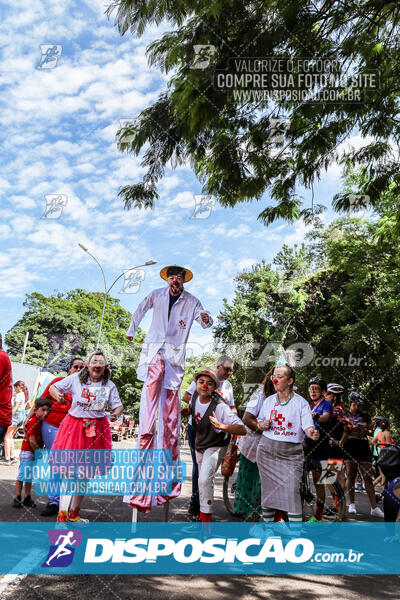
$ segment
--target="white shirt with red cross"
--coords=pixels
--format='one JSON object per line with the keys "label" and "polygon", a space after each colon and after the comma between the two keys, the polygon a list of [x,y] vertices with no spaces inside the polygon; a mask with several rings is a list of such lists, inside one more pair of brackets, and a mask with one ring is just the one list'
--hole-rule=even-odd
{"label": "white shirt with red cross", "polygon": [[309,403],[301,396],[295,393],[288,403],[283,405],[278,402],[277,394],[275,393],[264,400],[260,413],[257,417],[260,420],[271,420],[271,426],[269,430],[262,432],[265,437],[275,440],[287,442],[301,443],[304,439],[304,430],[314,425]]}

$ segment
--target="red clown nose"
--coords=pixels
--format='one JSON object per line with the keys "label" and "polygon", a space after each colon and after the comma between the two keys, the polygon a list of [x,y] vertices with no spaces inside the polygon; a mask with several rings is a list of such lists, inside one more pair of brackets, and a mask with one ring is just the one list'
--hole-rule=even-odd
{"label": "red clown nose", "polygon": [[275,384],[277,384],[278,383],[278,379],[275,378],[271,381]]}

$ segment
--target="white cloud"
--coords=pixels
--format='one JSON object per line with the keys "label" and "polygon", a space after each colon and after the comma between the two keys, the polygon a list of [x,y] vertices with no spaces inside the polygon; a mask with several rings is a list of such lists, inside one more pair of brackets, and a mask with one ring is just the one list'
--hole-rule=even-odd
{"label": "white cloud", "polygon": [[243,236],[249,234],[251,230],[249,226],[244,224],[240,224],[234,227],[230,227],[226,225],[220,225],[215,228],[214,232],[215,234],[223,236],[227,238],[238,238]]}
{"label": "white cloud", "polygon": [[237,266],[239,271],[248,269],[258,262],[259,261],[255,258],[244,258],[240,259]]}
{"label": "white cloud", "polygon": [[303,242],[307,233],[312,229],[312,225],[305,225],[304,222],[299,220],[295,224],[295,231],[286,235],[283,240],[283,243],[290,245],[299,244]]}
{"label": "white cloud", "polygon": [[189,191],[184,191],[176,194],[172,199],[167,199],[168,206],[174,206],[179,207],[183,209],[189,208],[193,210],[195,206],[195,202],[193,193]]}
{"label": "white cloud", "polygon": [[12,201],[16,208],[21,209],[28,209],[35,208],[36,204],[35,200],[29,197],[25,196],[12,196],[10,197],[11,203]]}
{"label": "white cloud", "polygon": [[[1,224],[3,225],[0,225],[0,237],[4,237],[5,238],[10,236],[12,232],[12,230],[10,226],[5,224]],[[4,260],[4,257],[7,255],[1,255],[0,253],[0,260]]]}
{"label": "white cloud", "polygon": [[[160,183],[160,189],[167,192],[175,188],[182,183],[182,182],[181,178],[176,174],[175,174],[164,177]],[[185,192],[182,193],[185,194]]]}
{"label": "white cloud", "polygon": [[205,289],[205,292],[206,296],[219,296],[220,294],[220,290],[215,287],[211,286],[207,286]]}
{"label": "white cloud", "polygon": [[29,271],[24,264],[19,264],[21,265],[2,268],[0,271],[0,294],[1,294],[7,297],[17,297],[25,294],[30,287],[31,283],[40,279],[39,275],[32,272],[29,268]]}

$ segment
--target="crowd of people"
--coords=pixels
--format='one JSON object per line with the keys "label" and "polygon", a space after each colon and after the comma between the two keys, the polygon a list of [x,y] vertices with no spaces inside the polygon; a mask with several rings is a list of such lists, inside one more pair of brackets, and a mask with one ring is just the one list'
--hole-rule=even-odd
{"label": "crowd of people", "polygon": [[[357,476],[361,477],[368,497],[371,517],[384,518],[384,513],[377,504],[374,482],[379,474],[375,462],[382,448],[393,443],[388,420],[380,416],[374,418],[375,428],[368,413],[364,409],[364,398],[356,392],[348,393],[348,409],[344,404],[345,389],[341,384],[329,383],[317,376],[308,381],[309,401],[295,391],[296,373],[290,365],[282,361],[267,373],[262,384],[248,401],[242,420],[247,432],[239,438],[240,458],[234,506],[235,513],[249,520],[262,520],[267,522],[281,519],[283,514],[289,522],[303,521],[302,477],[304,468],[311,471],[316,491],[316,507],[310,522],[322,521],[324,515],[330,516],[338,511],[338,497],[333,488],[320,476],[333,465],[341,489],[348,492],[349,501],[348,512],[356,515],[355,486]],[[197,500],[206,484],[203,476],[198,474],[199,453],[206,453],[193,430],[194,416],[198,419],[204,415],[195,411],[188,423],[187,435],[193,458],[192,495],[188,511],[193,520],[204,520],[203,509]],[[223,355],[218,361],[216,372],[219,376],[216,380],[214,397],[225,402],[227,407],[233,406],[233,397],[222,392],[233,369],[233,361]],[[223,452],[215,445],[206,451],[218,457],[207,477],[208,485],[223,457]],[[184,401],[191,402],[195,384],[191,384],[183,397]],[[326,489],[331,490],[334,504],[330,507],[326,506]],[[208,385],[212,385],[213,373],[208,370]],[[213,430],[217,432],[215,424],[210,420]],[[188,414],[188,409],[184,409],[182,414]]]}
{"label": "crowd of people", "polygon": [[[182,416],[188,416],[187,437],[193,461],[191,497],[188,512],[192,520],[211,521],[213,511],[215,475],[225,455],[232,436],[238,436],[240,458],[234,506],[235,513],[247,520],[270,522],[285,517],[290,522],[303,521],[301,488],[304,463],[312,473],[316,491],[316,509],[311,521],[321,521],[324,514],[332,514],[337,508],[337,497],[333,496],[333,507],[326,507],[326,483],[319,483],[322,471],[315,466],[331,461],[343,466],[337,472],[338,481],[349,496],[349,513],[356,513],[355,486],[357,475],[361,475],[371,506],[371,515],[378,518],[385,516],[376,503],[374,481],[374,462],[385,445],[393,443],[389,422],[380,416],[374,418],[374,428],[371,418],[363,409],[363,397],[355,391],[348,395],[349,407],[344,408],[344,386],[315,377],[309,381],[309,401],[295,391],[295,370],[282,361],[267,373],[261,386],[250,397],[241,420],[235,408],[232,385],[228,380],[233,371],[234,361],[226,356],[220,356],[215,369],[207,368],[195,374],[192,383],[181,398],[186,406],[181,410]],[[119,417],[123,409],[104,354],[98,351],[91,354],[86,362],[77,357],[70,361],[68,377],[56,377],[35,401],[25,421],[25,435],[19,456],[20,466],[16,484],[16,495],[13,503],[16,508],[37,506],[31,496],[32,482],[26,481],[23,486],[23,462],[33,460],[35,450],[42,447],[65,449],[111,449],[111,431],[105,412],[107,403],[111,409],[111,421]],[[56,515],[59,522],[84,522],[79,511],[83,496],[74,496],[69,507],[61,507],[59,496],[50,496],[42,516]],[[25,414],[20,411],[21,404],[28,407],[23,381],[14,383],[15,394],[12,400],[11,425],[4,429],[4,438],[24,422]],[[16,460],[9,444],[9,452],[4,461]]]}
{"label": "crowd of people", "polygon": [[[377,506],[374,477],[384,484],[384,474],[375,464],[384,445],[393,443],[388,420],[378,416],[373,421],[364,408],[364,398],[356,391],[348,393],[346,407],[344,387],[315,376],[309,382],[307,400],[295,388],[296,372],[283,357],[266,375],[263,382],[249,400],[242,417],[238,415],[229,378],[233,374],[234,360],[224,355],[219,358],[215,367],[203,369],[194,375],[192,383],[183,394],[182,400],[185,405],[180,412],[179,392],[185,370],[185,345],[194,319],[204,328],[211,327],[213,320],[198,299],[184,290],[183,283],[192,280],[193,273],[174,264],[161,269],[160,276],[168,285],[152,292],[138,305],[126,335],[132,341],[139,324],[148,310],[153,309],[153,318],[140,358],[137,376],[143,381],[137,447],[142,450],[163,448],[170,451],[173,461],[179,460],[179,449],[182,436],[181,417],[188,415],[187,436],[192,458],[192,492],[188,510],[191,519],[211,522],[213,512],[215,475],[227,452],[232,436],[238,436],[240,455],[234,512],[247,520],[275,521],[283,517],[296,524],[304,519],[302,490],[304,471],[311,472],[316,492],[316,506],[311,521],[317,522],[338,510],[338,495],[321,478],[321,465],[335,464],[338,482],[349,498],[348,512],[356,515],[355,488],[357,477],[361,476],[369,500],[371,517],[383,518],[385,513]],[[23,483],[23,467],[38,448],[79,450],[84,449],[109,450],[112,446],[110,424],[124,412],[105,354],[96,349],[85,361],[76,357],[71,360],[67,376],[54,378],[33,405],[25,422],[14,506],[35,508],[30,482]],[[16,430],[24,420],[25,409],[29,407],[26,386],[19,380],[14,385],[15,393],[13,402],[11,365],[8,355],[2,349],[0,335],[0,443],[4,442],[6,464],[15,462],[13,439]],[[84,522],[79,512],[83,496],[66,497],[54,495],[49,497],[43,516],[57,515],[58,522]],[[145,513],[179,495],[182,484],[176,480],[168,495],[137,495],[124,498],[134,509]],[[391,515],[400,520],[400,478],[390,482]],[[327,507],[327,488],[333,496],[333,507]],[[107,406],[110,412],[109,420],[106,415]]]}

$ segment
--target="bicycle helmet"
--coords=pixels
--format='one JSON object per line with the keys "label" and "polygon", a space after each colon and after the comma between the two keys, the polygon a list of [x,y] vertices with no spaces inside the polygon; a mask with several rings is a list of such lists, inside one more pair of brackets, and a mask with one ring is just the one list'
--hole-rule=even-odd
{"label": "bicycle helmet", "polygon": [[328,393],[332,393],[336,395],[340,395],[340,394],[344,393],[344,387],[339,384],[333,383],[329,383],[327,386],[327,391]]}
{"label": "bicycle helmet", "polygon": [[364,397],[360,394],[357,392],[351,392],[348,397],[348,398],[350,402],[354,402],[358,404],[363,404],[364,402]]}
{"label": "bicycle helmet", "polygon": [[379,416],[375,416],[373,419],[373,421],[376,421],[377,423],[382,421],[385,420],[383,416],[377,415]]}
{"label": "bicycle helmet", "polygon": [[309,380],[309,386],[313,384],[316,385],[318,385],[321,389],[322,391],[326,391],[327,389],[327,384],[326,380],[323,379],[318,376],[315,376]]}

